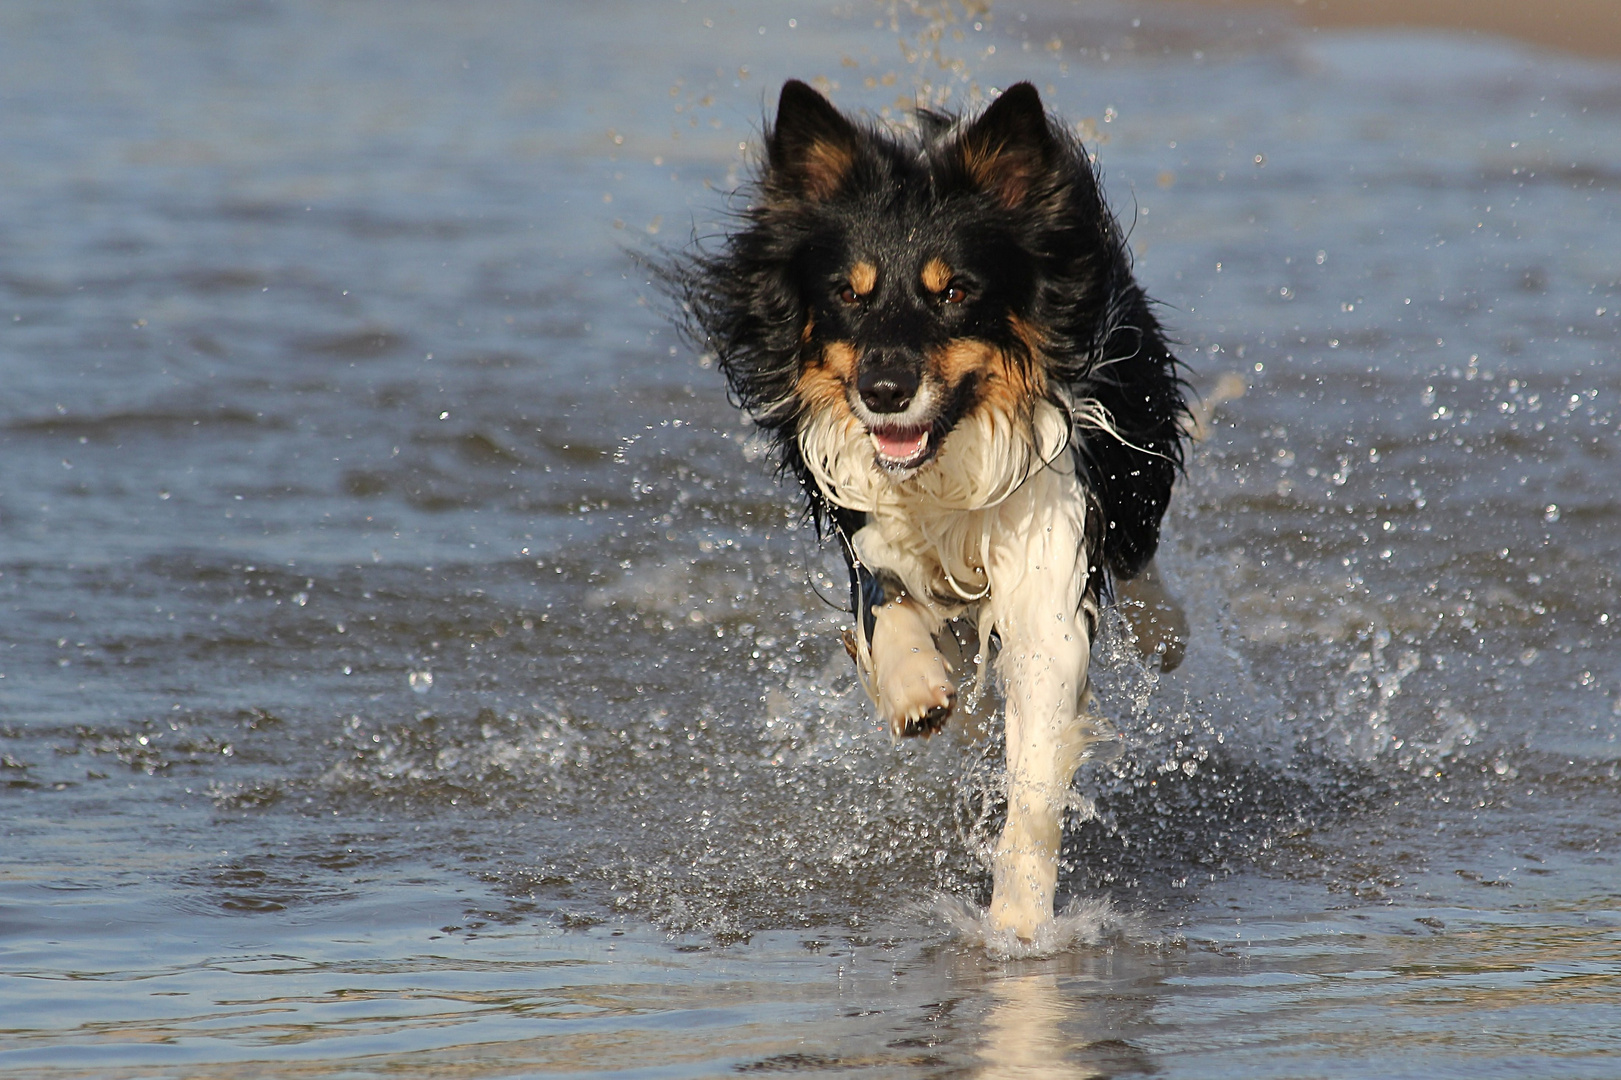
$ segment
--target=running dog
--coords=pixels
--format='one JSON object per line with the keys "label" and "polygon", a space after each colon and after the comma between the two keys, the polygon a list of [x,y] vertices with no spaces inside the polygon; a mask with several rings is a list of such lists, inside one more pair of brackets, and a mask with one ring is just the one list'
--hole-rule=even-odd
{"label": "running dog", "polygon": [[895,735],[929,735],[946,723],[957,701],[956,670],[978,651],[981,679],[992,655],[1005,701],[1008,813],[993,859],[992,925],[1028,941],[1053,915],[1063,817],[1074,772],[1099,734],[1090,704],[1087,666],[1100,608],[1118,584],[1139,591],[1129,608],[1140,639],[1167,670],[1179,661],[1187,625],[1154,574],[1160,523],[1181,465],[1189,417],[1175,360],[1146,296],[1132,278],[1130,255],[1089,158],[1025,82],[1009,88],[975,119],[920,111],[916,131],[896,131],[844,115],[810,85],[788,81],[764,136],[765,158],[736,227],[718,248],[685,256],[665,269],[696,341],[715,355],[735,397],[774,446],[782,472],[797,480],[820,533],[837,537],[849,566],[855,624],[844,640],[880,718]]}

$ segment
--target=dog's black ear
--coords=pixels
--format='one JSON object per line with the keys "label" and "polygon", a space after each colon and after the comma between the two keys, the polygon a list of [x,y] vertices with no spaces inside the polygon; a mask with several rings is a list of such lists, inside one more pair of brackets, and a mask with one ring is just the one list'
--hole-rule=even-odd
{"label": "dog's black ear", "polygon": [[1009,209],[1018,208],[1040,193],[1061,150],[1052,132],[1036,88],[1026,81],[1008,88],[959,138],[954,153],[972,184],[996,196]]}
{"label": "dog's black ear", "polygon": [[776,120],[766,137],[769,166],[767,188],[776,194],[816,202],[826,201],[837,192],[855,162],[860,139],[859,132],[824,96],[802,81],[790,80],[782,87]]}

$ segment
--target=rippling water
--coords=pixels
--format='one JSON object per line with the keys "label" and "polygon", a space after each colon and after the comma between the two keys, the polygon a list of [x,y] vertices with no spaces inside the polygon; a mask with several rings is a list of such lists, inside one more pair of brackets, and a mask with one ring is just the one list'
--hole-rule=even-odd
{"label": "rippling water", "polygon": [[[1297,32],[1256,15],[1168,5],[1005,6],[943,38],[956,75],[903,57],[920,26],[858,2],[842,8],[152,2],[93,8],[13,2],[0,16],[0,922],[0,1071],[9,1076],[493,1076],[565,1071],[692,1077],[740,1071],[989,1076],[1610,1076],[1621,1048],[1621,651],[1618,647],[1621,70],[1475,37]],[[1140,262],[1213,415],[1173,506],[1161,565],[1194,614],[1188,662],[1163,679],[1131,664],[1115,627],[1100,647],[1104,696],[1129,749],[1079,778],[1097,813],[1073,824],[1065,854],[1075,947],[1048,959],[998,960],[973,944],[972,906],[986,898],[982,843],[994,828],[995,727],[894,747],[869,717],[838,642],[840,586],[704,364],[670,334],[630,255],[717,231],[766,103],[787,76],[823,77],[841,105],[890,110],[924,78],[958,99],[1029,76],[1096,148]]]}

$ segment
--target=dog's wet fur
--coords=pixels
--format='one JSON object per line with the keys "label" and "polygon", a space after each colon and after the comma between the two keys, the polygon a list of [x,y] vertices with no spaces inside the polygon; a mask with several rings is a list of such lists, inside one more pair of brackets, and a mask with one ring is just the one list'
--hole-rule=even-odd
{"label": "dog's wet fur", "polygon": [[1167,670],[1180,659],[1186,624],[1152,567],[1162,518],[1181,464],[1188,416],[1176,362],[1148,299],[1132,278],[1130,254],[1086,152],[1045,109],[1030,83],[1011,86],[975,119],[920,111],[916,131],[898,131],[844,115],[811,86],[793,80],[784,86],[747,209],[720,247],[677,258],[662,269],[697,343],[715,355],[734,396],[773,443],[782,472],[796,479],[819,531],[838,538],[850,567],[855,624],[845,640],[879,715],[896,735],[932,734],[949,720],[962,656],[992,654],[1006,699],[1010,815],[995,861],[991,921],[1027,940],[1052,913],[1059,831],[1072,773],[1096,736],[1085,675],[1100,602],[1138,582],[1145,597],[1129,611]]}

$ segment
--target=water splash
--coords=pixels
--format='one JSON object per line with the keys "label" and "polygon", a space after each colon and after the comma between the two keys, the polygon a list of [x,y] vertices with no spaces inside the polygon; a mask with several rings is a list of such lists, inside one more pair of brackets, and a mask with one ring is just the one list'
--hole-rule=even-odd
{"label": "water splash", "polygon": [[1111,942],[1141,939],[1145,931],[1139,919],[1118,909],[1107,897],[1075,898],[1049,922],[1040,927],[1034,940],[1024,941],[1009,930],[992,927],[987,910],[954,896],[942,896],[936,900],[936,912],[950,927],[960,942],[982,949],[995,959],[1024,959],[1045,957]]}
{"label": "water splash", "polygon": [[911,67],[915,101],[899,100],[896,104],[904,113],[915,107],[939,109],[958,96],[961,105],[972,107],[983,99],[983,90],[974,80],[974,69],[996,51],[993,43],[975,51],[972,59],[957,53],[969,43],[970,35],[983,32],[991,20],[990,3],[986,0],[890,0],[882,5],[888,17],[890,31],[896,34],[904,62]]}
{"label": "water splash", "polygon": [[1345,678],[1335,693],[1334,714],[1344,726],[1343,733],[1350,751],[1361,761],[1371,761],[1392,749],[1400,749],[1403,741],[1392,732],[1391,704],[1401,692],[1402,683],[1421,666],[1421,655],[1414,649],[1404,649],[1393,660],[1387,654],[1393,638],[1389,630],[1378,629],[1369,636],[1367,648],[1356,653],[1347,665]]}

